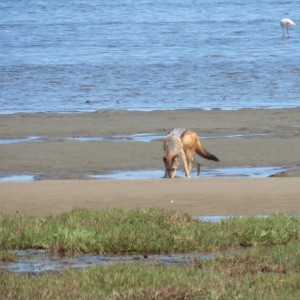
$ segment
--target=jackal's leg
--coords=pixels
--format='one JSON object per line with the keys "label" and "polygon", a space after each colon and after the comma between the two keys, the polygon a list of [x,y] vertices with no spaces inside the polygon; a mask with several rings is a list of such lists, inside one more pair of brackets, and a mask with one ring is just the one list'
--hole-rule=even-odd
{"label": "jackal's leg", "polygon": [[200,166],[200,162],[199,164],[196,160],[193,159],[193,165],[196,167],[197,171],[197,177],[199,177],[201,172]]}
{"label": "jackal's leg", "polygon": [[190,178],[190,174],[189,176],[190,173],[187,162],[185,153],[182,149],[182,151],[180,151],[180,155],[182,160],[185,173],[187,178]]}
{"label": "jackal's leg", "polygon": [[192,158],[191,150],[190,152],[187,148],[185,151],[185,152],[187,164],[187,166],[189,170],[190,173],[192,169],[192,162],[193,156]]}

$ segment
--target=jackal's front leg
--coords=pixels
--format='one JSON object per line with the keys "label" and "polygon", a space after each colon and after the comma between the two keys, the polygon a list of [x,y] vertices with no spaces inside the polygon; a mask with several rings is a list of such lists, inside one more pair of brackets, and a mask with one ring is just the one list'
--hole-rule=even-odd
{"label": "jackal's front leg", "polygon": [[180,153],[181,158],[182,160],[185,173],[185,174],[187,178],[190,178],[190,170],[189,170],[186,158],[185,152],[182,150]]}

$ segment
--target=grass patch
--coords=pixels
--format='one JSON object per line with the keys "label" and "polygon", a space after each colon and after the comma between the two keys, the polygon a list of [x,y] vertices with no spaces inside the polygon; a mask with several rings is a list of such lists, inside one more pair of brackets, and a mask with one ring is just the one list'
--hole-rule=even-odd
{"label": "grass patch", "polygon": [[283,245],[291,241],[299,241],[300,231],[300,219],[280,214],[265,218],[248,217],[244,218],[234,218],[215,223],[207,223],[193,219],[188,215],[175,211],[171,212],[157,209],[145,209],[131,210],[117,209],[102,211],[96,211],[85,209],[77,210],[57,216],[40,217],[34,216],[0,216],[0,250],[23,249],[45,249],[53,253],[63,255],[73,255],[79,253],[122,254],[179,253],[188,253],[208,251],[215,251],[238,247],[247,247],[261,245]]}
{"label": "grass patch", "polygon": [[299,263],[300,259],[299,242],[292,241],[285,245],[274,246],[257,246],[241,253],[222,257],[212,261],[195,261],[188,265],[182,266],[157,267],[138,264],[119,264],[112,266],[100,266],[77,270],[71,270],[56,274],[46,274],[39,276],[33,276],[27,275],[23,276],[6,273],[1,274],[0,293],[4,299],[147,299],[263,299],[299,299],[300,293],[300,270]]}
{"label": "grass patch", "polygon": [[56,254],[73,255],[80,253],[118,254],[177,253],[186,253],[223,250],[228,248],[245,247],[246,251],[222,256],[210,261],[195,260],[189,265],[158,267],[139,264],[118,264],[111,266],[100,266],[82,269],[75,269],[54,274],[45,274],[38,276],[13,274],[6,272],[0,273],[0,294],[3,299],[250,299],[300,299],[300,293],[300,219],[280,214],[265,218],[234,218],[215,223],[207,223],[196,220],[185,214],[155,209],[93,211],[84,209],[74,211],[54,217],[0,216],[0,256],[4,262],[12,259],[8,250],[19,249],[46,249]]}

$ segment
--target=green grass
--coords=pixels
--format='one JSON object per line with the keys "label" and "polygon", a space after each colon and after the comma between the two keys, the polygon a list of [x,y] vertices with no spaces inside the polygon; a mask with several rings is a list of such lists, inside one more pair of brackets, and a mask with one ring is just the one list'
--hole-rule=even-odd
{"label": "green grass", "polygon": [[285,244],[292,240],[299,240],[300,232],[300,219],[296,217],[291,217],[281,214],[275,215],[268,218],[258,218],[250,217],[225,220],[219,223],[207,223],[195,220],[188,216],[179,212],[172,212],[155,209],[145,210],[124,210],[118,209],[102,211],[94,211],[86,210],[77,210],[58,216],[41,217],[19,216],[14,217],[8,216],[0,216],[0,250],[21,249],[45,249],[58,254],[72,255],[78,253],[119,254],[131,254],[138,253],[142,254],[157,253],[185,253],[222,250],[227,248],[244,247],[259,245],[280,245]]}
{"label": "green grass", "polygon": [[72,255],[79,253],[123,254],[170,253],[178,252],[185,253],[221,250],[235,248],[242,250],[231,254],[227,254],[210,261],[195,260],[187,265],[159,267],[139,264],[120,264],[71,270],[53,274],[45,274],[38,276],[12,274],[8,272],[0,272],[0,294],[3,299],[225,299],[288,299],[300,299],[300,218],[279,214],[266,218],[235,218],[216,223],[207,223],[195,220],[185,214],[154,209],[146,210],[121,210],[117,209],[104,211],[76,210],[56,217],[0,216],[0,260],[9,261],[14,258],[8,251],[14,249],[22,249],[43,248],[55,254]]}
{"label": "green grass", "polygon": [[77,270],[71,270],[56,274],[46,274],[39,276],[25,275],[25,276],[3,273],[0,282],[0,293],[4,299],[225,299],[288,299],[299,299],[300,293],[300,256],[299,243],[293,241],[283,246],[261,246],[250,248],[242,253],[223,256],[212,261],[194,261],[190,265],[162,267],[147,266],[139,264],[120,264],[112,266],[101,266]]}

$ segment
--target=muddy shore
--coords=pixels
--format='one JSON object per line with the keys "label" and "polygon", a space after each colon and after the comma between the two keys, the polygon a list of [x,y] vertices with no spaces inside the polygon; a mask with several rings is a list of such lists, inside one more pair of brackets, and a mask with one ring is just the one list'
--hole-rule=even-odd
{"label": "muddy shore", "polygon": [[[272,193],[273,185],[272,180],[276,180],[283,189],[286,185],[293,193],[293,197],[287,189],[285,193],[276,193],[282,197],[282,210],[279,205],[275,211],[288,211],[289,196],[296,206],[290,208],[300,211],[294,198],[300,198],[300,180],[299,175],[300,159],[300,109],[252,110],[228,111],[214,110],[210,111],[190,110],[144,112],[110,111],[102,111],[90,113],[70,114],[48,114],[44,113],[30,114],[0,115],[0,155],[1,159],[0,172],[1,177],[17,174],[33,174],[42,180],[29,183],[10,183],[0,182],[1,195],[0,196],[1,212],[13,213],[19,200],[33,202],[32,211],[39,213],[38,207],[44,202],[34,192],[15,197],[24,187],[33,185],[36,191],[51,179],[51,185],[55,184],[56,200],[72,201],[76,194],[83,196],[80,191],[86,189],[89,184],[97,184],[105,191],[105,185],[112,185],[115,192],[112,197],[110,193],[99,193],[99,201],[118,203],[124,194],[133,201],[128,207],[142,206],[152,188],[162,192],[151,198],[158,206],[160,196],[169,200],[169,193],[165,186],[172,183],[160,178],[146,181],[132,180],[125,182],[116,180],[112,181],[89,180],[89,175],[110,173],[114,171],[123,170],[161,169],[163,175],[162,154],[162,137],[174,127],[182,127],[196,130],[199,134],[203,146],[221,160],[217,163],[198,158],[201,165],[208,168],[221,167],[267,166],[284,167],[287,171],[279,176],[291,176],[295,178],[270,178],[267,184],[269,188],[255,196],[255,190],[266,185],[265,179],[255,179],[255,187],[250,183],[251,179],[227,179],[233,186],[229,189],[232,197],[249,198],[248,188],[253,188],[252,198],[257,200],[256,204],[259,208],[264,198],[270,201],[277,195]],[[209,198],[210,193],[222,185],[222,178],[209,179],[214,183],[200,188],[196,184],[208,180],[201,178],[188,181],[177,178],[175,186],[188,185],[181,188],[190,190],[183,198],[201,199],[192,195],[200,193],[202,198],[208,197],[213,204],[213,199],[226,192],[227,187],[220,191],[220,195]],[[211,209],[203,212],[213,214],[218,214],[235,212],[219,209],[211,204]],[[154,138],[149,141],[138,141],[133,138],[137,134],[142,135],[153,134]],[[70,193],[73,188],[69,187],[69,198],[64,195],[64,184],[70,185],[72,183],[77,193]],[[143,182],[148,182],[142,193],[138,193],[135,187]],[[89,208],[88,194],[84,194],[83,203]],[[51,196],[51,189],[46,193],[40,192],[44,199]],[[223,199],[231,207],[228,195]],[[269,211],[262,208],[254,213]],[[185,211],[192,211],[196,208],[192,206]],[[175,207],[184,209],[187,205],[186,201],[182,207]],[[178,190],[178,199],[183,196]],[[247,188],[241,182],[248,182]],[[16,139],[25,139],[19,143]],[[61,195],[56,191],[60,187]],[[139,202],[134,195],[139,195]],[[243,211],[248,214],[246,206]],[[73,206],[65,204],[69,209]],[[238,213],[244,212],[238,209]],[[28,209],[23,210],[29,213]]]}

